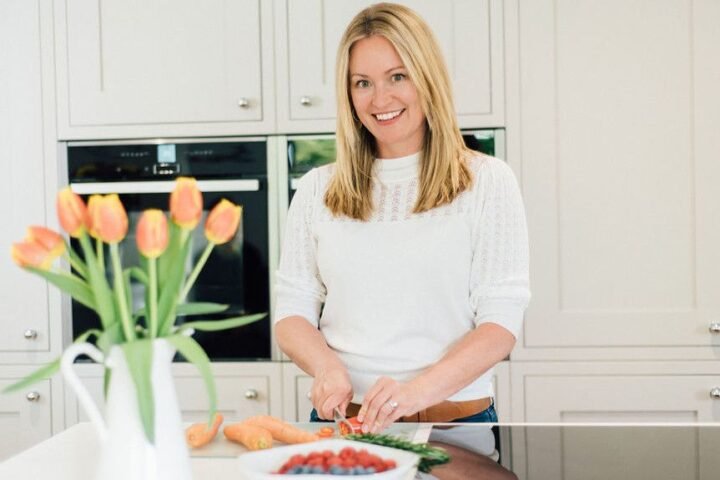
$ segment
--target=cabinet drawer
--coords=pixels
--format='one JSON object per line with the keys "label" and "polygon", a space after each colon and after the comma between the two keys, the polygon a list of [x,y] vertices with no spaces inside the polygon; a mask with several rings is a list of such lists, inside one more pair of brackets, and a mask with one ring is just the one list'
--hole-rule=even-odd
{"label": "cabinet drawer", "polygon": [[[0,395],[0,437],[0,462],[19,452],[28,448],[50,437],[52,433],[51,402],[51,393],[50,380],[44,380],[16,393],[8,395],[4,394]],[[0,378],[0,390],[17,381],[19,378]]]}

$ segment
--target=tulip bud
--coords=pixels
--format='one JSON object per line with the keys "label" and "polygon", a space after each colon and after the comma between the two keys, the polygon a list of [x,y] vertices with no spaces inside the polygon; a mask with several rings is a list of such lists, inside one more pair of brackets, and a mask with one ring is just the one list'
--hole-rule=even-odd
{"label": "tulip bud", "polygon": [[93,194],[88,198],[87,205],[88,218],[90,219],[88,227],[88,233],[94,238],[99,238],[97,232],[93,227],[92,221],[91,221],[94,217],[94,213],[99,203],[103,196],[98,194]]}
{"label": "tulip bud", "polygon": [[205,234],[208,240],[217,245],[225,243],[231,240],[235,234],[239,225],[242,213],[242,207],[235,205],[226,199],[222,199],[211,211],[207,218],[205,226]]}
{"label": "tulip bud", "polygon": [[48,270],[55,257],[51,256],[49,251],[44,248],[40,243],[32,241],[25,241],[13,244],[11,248],[11,255],[16,264],[22,267],[32,267],[44,270]]}
{"label": "tulip bud", "polygon": [[65,242],[60,234],[43,226],[30,226],[27,230],[26,242],[29,242],[38,244],[49,253],[52,259],[59,257],[65,250]]}
{"label": "tulip bud", "polygon": [[111,244],[120,242],[126,236],[128,229],[128,218],[125,210],[117,194],[111,194],[100,197],[96,202],[90,224],[91,224],[90,230],[95,232],[98,238],[104,242]]}
{"label": "tulip bud", "polygon": [[196,179],[187,177],[178,177],[176,181],[176,186],[170,196],[170,211],[173,222],[184,229],[194,229],[200,221],[202,215],[203,205],[202,194],[198,188]]}
{"label": "tulip bud", "polygon": [[136,240],[139,252],[147,258],[156,258],[164,252],[167,247],[169,241],[167,220],[164,213],[160,210],[156,209],[151,209],[143,212],[137,225],[136,232]]}
{"label": "tulip bud", "polygon": [[83,230],[87,227],[89,220],[86,207],[81,197],[72,191],[70,187],[66,187],[58,193],[56,205],[59,221],[63,229],[72,237],[77,238],[82,234]]}

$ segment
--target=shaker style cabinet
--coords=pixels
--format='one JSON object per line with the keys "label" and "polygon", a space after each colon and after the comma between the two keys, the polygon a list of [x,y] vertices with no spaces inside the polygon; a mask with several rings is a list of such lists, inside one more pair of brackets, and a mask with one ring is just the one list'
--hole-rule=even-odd
{"label": "shaker style cabinet", "polygon": [[60,139],[135,138],[162,136],[236,135],[241,133],[269,132],[274,124],[274,101],[271,57],[266,54],[272,51],[272,3],[258,0],[164,1],[159,0],[135,1],[55,0],[55,32],[57,52],[58,104],[58,133]]}
{"label": "shaker style cabinet", "polygon": [[[282,415],[282,397],[281,367],[279,363],[265,362],[249,362],[244,364],[232,363],[214,363],[212,367],[217,393],[217,411],[221,413],[228,422],[235,421],[254,415]],[[204,381],[193,365],[188,363],[173,363],[173,372],[177,396],[183,420],[187,422],[200,422],[206,420],[209,406]],[[104,404],[103,395],[103,370],[99,365],[88,363],[73,366],[82,382],[101,411]],[[73,391],[66,387],[65,412],[67,426],[80,422],[89,421],[89,417]]]}
{"label": "shaker style cabinet", "polygon": [[519,167],[529,226],[532,301],[527,312],[523,336],[513,355],[513,360],[716,359],[720,345],[720,189],[720,164],[716,155],[720,148],[719,42],[720,4],[715,0],[650,2],[644,1],[577,2],[570,0],[522,0],[506,3],[506,27],[519,29],[509,36],[506,62],[517,77],[517,98],[508,109],[508,153]]}
{"label": "shaker style cabinet", "polygon": [[54,222],[54,213],[48,210],[46,192],[55,191],[56,161],[54,142],[48,139],[47,131],[55,127],[47,120],[52,117],[52,84],[46,81],[52,77],[52,48],[50,4],[44,1],[8,0],[0,3],[0,162],[3,172],[0,178],[0,216],[3,220],[3,227],[0,231],[0,338],[0,363],[31,363],[48,361],[51,349],[59,352],[60,339],[59,316],[59,294],[50,292],[44,280],[17,267],[10,258],[11,245],[23,239],[29,225],[43,225]]}
{"label": "shaker style cabinet", "polygon": [[[342,32],[353,16],[363,8],[375,2],[368,0],[356,0],[339,2],[323,0],[275,0],[277,93],[278,131],[291,133],[334,131],[336,110],[335,91],[335,59]],[[453,83],[456,107],[461,127],[495,127],[504,126],[503,2],[499,0],[454,0],[447,2],[427,0],[409,0],[400,2],[417,11],[431,26],[441,46]]]}
{"label": "shaker style cabinet", "polygon": [[[0,431],[2,435],[0,439],[0,463],[14,454],[18,453],[51,436],[52,432],[52,413],[50,380],[45,380],[16,393],[0,395]],[[16,367],[0,367],[0,390],[14,383],[28,373],[27,369],[17,370],[18,375],[13,375],[8,370]]]}

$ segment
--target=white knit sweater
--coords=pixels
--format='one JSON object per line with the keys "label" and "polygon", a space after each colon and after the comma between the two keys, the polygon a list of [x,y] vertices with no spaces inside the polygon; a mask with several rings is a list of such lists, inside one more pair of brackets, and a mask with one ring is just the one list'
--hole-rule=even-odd
{"label": "white knit sweater", "polygon": [[[289,211],[276,287],[275,322],[292,315],[299,315],[321,330],[328,344],[347,366],[354,389],[354,401],[361,402],[365,393],[381,374],[406,382],[438,360],[463,336],[481,323],[492,322],[501,325],[517,337],[530,296],[528,276],[528,242],[524,209],[517,182],[511,169],[501,160],[483,155],[475,157],[470,164],[474,178],[473,187],[448,204],[417,215],[412,213],[418,186],[419,153],[407,157],[375,161],[373,196],[374,213],[368,222],[333,216],[324,204],[323,198],[333,169],[332,165],[314,169],[301,179]],[[491,370],[449,399],[466,400],[493,395]]]}

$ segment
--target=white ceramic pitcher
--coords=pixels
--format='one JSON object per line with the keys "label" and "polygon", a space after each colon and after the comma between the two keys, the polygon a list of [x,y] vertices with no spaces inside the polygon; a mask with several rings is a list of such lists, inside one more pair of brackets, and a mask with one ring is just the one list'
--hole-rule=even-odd
{"label": "white ceramic pitcher", "polygon": [[[61,362],[61,369],[65,379],[74,390],[81,404],[97,430],[102,443],[96,478],[106,480],[191,480],[191,474],[188,450],[184,438],[184,433],[171,370],[171,365],[175,350],[165,339],[153,340],[153,357],[151,377],[155,408],[155,444],[150,444],[146,439],[140,417],[135,387],[126,362],[123,350],[117,346],[112,347],[108,359],[93,345],[86,343],[73,344],[64,352]],[[73,369],[73,361],[82,353],[112,370],[106,401],[104,419],[88,392]]]}

